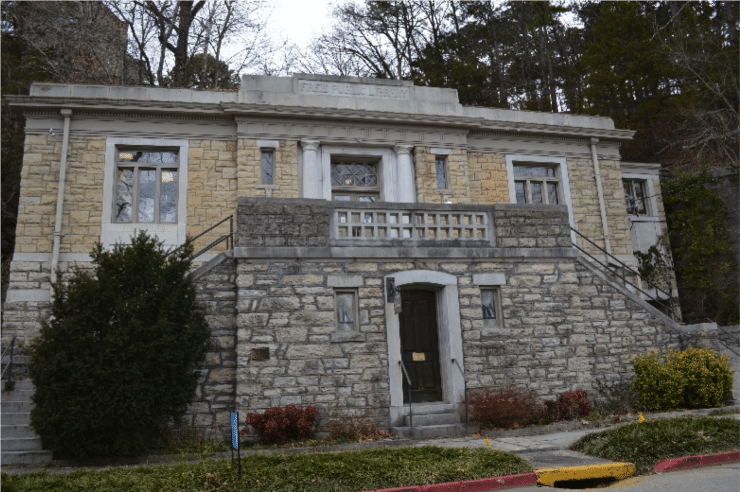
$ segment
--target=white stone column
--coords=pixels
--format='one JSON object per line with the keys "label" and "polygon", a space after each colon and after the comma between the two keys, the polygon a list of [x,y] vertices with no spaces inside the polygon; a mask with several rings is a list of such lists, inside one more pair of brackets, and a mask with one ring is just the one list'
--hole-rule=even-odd
{"label": "white stone column", "polygon": [[322,198],[322,175],[321,164],[318,158],[318,149],[320,142],[317,140],[300,140],[302,151],[302,198]]}
{"label": "white stone column", "polygon": [[396,188],[398,201],[403,202],[412,203],[416,201],[415,186],[415,176],[412,156],[411,153],[413,146],[407,145],[397,145],[393,147],[396,154],[397,166],[397,179]]}

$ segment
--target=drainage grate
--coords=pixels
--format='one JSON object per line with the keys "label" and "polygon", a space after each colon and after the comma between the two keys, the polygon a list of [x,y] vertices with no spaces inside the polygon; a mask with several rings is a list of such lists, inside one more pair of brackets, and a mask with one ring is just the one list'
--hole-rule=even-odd
{"label": "drainage grate", "polygon": [[569,489],[582,489],[605,488],[619,480],[613,477],[601,477],[599,478],[595,478],[575,480],[556,481],[553,485],[554,488]]}

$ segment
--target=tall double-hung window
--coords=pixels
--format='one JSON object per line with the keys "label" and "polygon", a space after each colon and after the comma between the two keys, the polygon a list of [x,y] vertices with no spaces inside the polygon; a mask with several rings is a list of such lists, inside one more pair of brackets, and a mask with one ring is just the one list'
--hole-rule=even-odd
{"label": "tall double-hung window", "polygon": [[533,204],[556,205],[562,202],[561,198],[559,168],[557,165],[533,165],[515,164],[513,167],[516,198],[516,202],[520,204]]}
{"label": "tall double-hung window", "polygon": [[117,223],[176,223],[178,219],[178,199],[179,155],[177,150],[145,149],[118,149],[116,153],[116,193],[112,220]]}

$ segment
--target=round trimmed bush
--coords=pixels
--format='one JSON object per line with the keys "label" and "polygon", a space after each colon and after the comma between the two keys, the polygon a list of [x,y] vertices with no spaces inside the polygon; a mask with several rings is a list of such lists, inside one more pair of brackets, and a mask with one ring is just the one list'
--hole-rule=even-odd
{"label": "round trimmed bush", "polygon": [[731,394],[733,379],[733,373],[726,355],[719,356],[709,349],[695,349],[690,346],[685,351],[677,351],[669,350],[666,357],[651,350],[650,354],[633,357],[632,362],[635,375],[632,385],[646,410],[667,410],[675,408],[704,408],[721,406]]}

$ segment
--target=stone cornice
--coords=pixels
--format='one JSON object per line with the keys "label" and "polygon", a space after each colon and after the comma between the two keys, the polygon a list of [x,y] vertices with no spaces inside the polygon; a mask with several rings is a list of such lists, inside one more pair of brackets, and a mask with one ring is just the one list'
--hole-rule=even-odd
{"label": "stone cornice", "polygon": [[118,115],[122,113],[129,113],[138,115],[152,113],[157,114],[161,117],[166,116],[161,113],[197,115],[224,115],[223,109],[218,105],[210,103],[193,103],[139,100],[119,100],[92,98],[8,96],[11,107],[24,111],[33,110],[49,110],[49,108],[69,108],[73,110],[81,110],[86,113],[92,113],[107,112]]}
{"label": "stone cornice", "polygon": [[54,97],[32,96],[8,96],[11,106],[21,111],[48,111],[52,108],[70,108],[76,114],[92,116],[101,113],[117,116],[135,117],[154,116],[161,118],[194,118],[237,119],[244,117],[257,117],[275,120],[311,120],[325,122],[349,122],[406,125],[414,125],[422,127],[446,128],[454,131],[471,132],[483,136],[510,135],[564,138],[570,139],[595,138],[616,142],[630,140],[635,132],[627,130],[606,129],[507,121],[493,121],[485,118],[448,115],[433,115],[369,111],[349,109],[322,108],[260,104],[175,102],[142,100],[118,100],[95,98]]}

